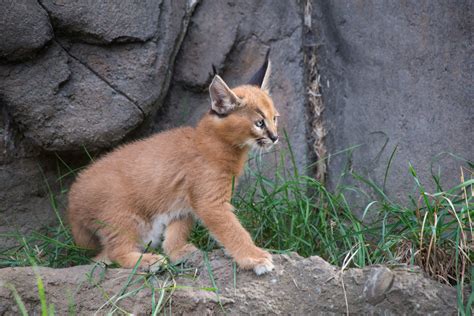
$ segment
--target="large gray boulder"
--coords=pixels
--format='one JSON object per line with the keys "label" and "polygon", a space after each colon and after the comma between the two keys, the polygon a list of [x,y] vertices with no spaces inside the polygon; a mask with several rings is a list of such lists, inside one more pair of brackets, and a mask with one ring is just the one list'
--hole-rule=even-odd
{"label": "large gray boulder", "polygon": [[49,150],[82,150],[82,146],[92,149],[108,147],[120,140],[143,120],[143,115],[136,105],[125,96],[117,91],[80,62],[70,56],[56,41],[34,60],[19,64],[9,65],[0,65],[0,80],[2,84],[0,92],[3,96],[3,100],[11,116],[22,130],[25,136],[32,140],[38,147]]}
{"label": "large gray boulder", "polygon": [[21,131],[39,147],[49,151],[80,151],[84,147],[90,150],[108,148],[116,144],[142,123],[144,119],[160,106],[168,88],[169,78],[175,57],[187,27],[187,22],[196,2],[181,1],[153,1],[122,4],[113,1],[96,3],[76,2],[67,4],[50,1],[42,1],[42,16],[50,17],[56,37],[51,44],[43,47],[42,52],[29,61],[22,63],[3,63],[0,67],[0,94],[4,105]]}
{"label": "large gray boulder", "polygon": [[104,44],[128,42],[145,42],[157,35],[159,28],[158,20],[160,20],[162,0],[128,1],[116,1],[112,0],[98,1],[66,1],[40,0],[42,4],[51,17],[58,34],[65,34],[69,37],[77,38],[83,41],[93,43]]}
{"label": "large gray boulder", "polygon": [[152,313],[152,286],[155,292],[154,302],[157,306],[162,294],[161,309],[177,315],[212,315],[216,314],[239,315],[342,315],[348,313],[357,315],[455,315],[457,310],[456,289],[439,283],[424,276],[418,267],[389,268],[382,266],[372,266],[361,269],[351,268],[343,271],[318,257],[303,258],[296,255],[274,255],[275,271],[258,278],[252,271],[235,271],[232,260],[224,256],[222,250],[209,254],[207,261],[200,253],[195,253],[187,263],[188,269],[183,275],[175,276],[166,273],[148,278],[139,274],[127,285],[131,270],[121,269],[104,269],[98,266],[80,266],[63,269],[39,268],[35,271],[32,267],[0,269],[0,314],[11,314],[19,312],[10,288],[15,288],[30,313],[40,313],[40,300],[36,290],[37,274],[41,277],[45,286],[47,304],[54,304],[55,312],[61,315],[74,311],[79,315],[106,314],[115,311],[142,315]]}
{"label": "large gray boulder", "polygon": [[30,57],[52,39],[53,35],[53,30],[47,14],[42,8],[38,2],[34,0],[19,0],[17,1],[3,1],[1,5],[0,16],[0,24],[1,28],[0,35],[0,60],[5,59],[11,61],[16,61]]}
{"label": "large gray boulder", "polygon": [[[329,153],[333,154],[354,146],[361,146],[348,153],[332,155],[328,167],[330,183],[335,186],[341,174],[354,171],[371,180],[381,187],[385,185],[388,195],[396,199],[407,199],[408,194],[412,193],[415,184],[409,172],[409,163],[413,166],[428,191],[436,189],[431,175],[439,176],[443,190],[460,182],[460,167],[465,162],[443,153],[449,152],[474,162],[474,114],[472,82],[472,1],[455,1],[403,2],[381,1],[362,2],[350,1],[313,1],[311,45],[316,49],[325,111],[323,115],[327,135],[325,144]],[[385,175],[391,156],[396,147],[396,153],[385,181]],[[351,184],[350,177],[344,177],[340,183]]]}

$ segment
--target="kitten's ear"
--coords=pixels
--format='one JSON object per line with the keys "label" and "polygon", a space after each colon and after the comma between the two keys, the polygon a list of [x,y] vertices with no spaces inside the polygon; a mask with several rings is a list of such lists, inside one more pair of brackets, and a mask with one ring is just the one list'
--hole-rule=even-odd
{"label": "kitten's ear", "polygon": [[232,91],[223,80],[219,75],[215,75],[209,87],[209,89],[211,100],[211,109],[220,114],[227,114],[231,111],[238,106],[239,99]]}
{"label": "kitten's ear", "polygon": [[254,85],[259,87],[269,93],[270,89],[270,88],[269,84],[271,72],[271,63],[269,59],[269,50],[266,55],[264,64],[262,66],[253,76],[248,83],[250,85]]}

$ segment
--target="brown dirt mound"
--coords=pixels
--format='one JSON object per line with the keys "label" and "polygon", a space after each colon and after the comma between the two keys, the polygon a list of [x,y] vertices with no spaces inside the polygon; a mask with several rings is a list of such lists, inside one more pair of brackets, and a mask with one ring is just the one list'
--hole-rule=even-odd
{"label": "brown dirt mound", "polygon": [[[370,314],[436,314],[447,315],[456,314],[456,290],[428,278],[416,267],[395,267],[373,266],[362,269],[350,268],[341,273],[340,268],[331,265],[319,257],[303,258],[295,254],[287,255],[274,255],[276,270],[269,274],[258,277],[253,272],[236,269],[231,259],[226,257],[222,251],[215,251],[205,258],[202,253],[195,253],[187,262],[188,272],[174,277],[168,271],[152,277],[139,274],[130,279],[131,283],[127,286],[131,270],[123,269],[105,269],[99,266],[79,266],[63,269],[38,268],[37,272],[43,280],[48,304],[53,304],[57,314],[62,315],[74,310],[78,314],[106,314],[110,312],[141,314],[150,314],[152,310],[152,288],[155,288],[155,305],[160,305],[175,314],[197,315],[212,314],[283,314],[300,315],[323,314]],[[28,310],[39,315],[41,308],[34,271],[31,267],[19,268],[5,268],[0,270],[0,315],[18,314],[19,309],[14,300],[11,288],[13,284]],[[160,293],[164,293],[161,303]]]}

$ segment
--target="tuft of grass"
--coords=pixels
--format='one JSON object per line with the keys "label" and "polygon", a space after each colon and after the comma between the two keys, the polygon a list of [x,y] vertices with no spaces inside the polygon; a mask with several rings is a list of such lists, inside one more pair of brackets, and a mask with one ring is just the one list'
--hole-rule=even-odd
{"label": "tuft of grass", "polygon": [[[34,268],[37,281],[38,295],[40,300],[41,308],[41,315],[44,316],[54,315],[54,304],[49,304],[47,303],[46,294],[43,281],[39,273]],[[33,267],[36,268],[36,266]]]}
{"label": "tuft of grass", "polygon": [[[232,201],[239,219],[249,231],[258,245],[276,252],[287,251],[294,251],[304,256],[318,255],[333,264],[341,266],[348,252],[358,252],[351,261],[354,266],[361,267],[372,264],[418,264],[430,275],[440,281],[452,285],[469,283],[473,257],[472,224],[474,199],[472,191],[474,179],[462,180],[460,184],[446,191],[431,193],[426,192],[414,169],[410,165],[410,170],[419,192],[418,199],[414,205],[407,206],[391,201],[385,194],[382,188],[356,174],[352,174],[358,182],[370,186],[379,198],[371,201],[362,209],[361,218],[355,215],[356,209],[351,206],[345,195],[346,191],[356,189],[346,187],[331,194],[323,184],[311,177],[294,172],[286,172],[281,169],[277,169],[275,176],[271,178],[259,173],[253,174],[254,182],[246,184],[246,189],[238,191]],[[215,247],[216,243],[202,226],[197,225],[191,239],[202,248],[209,250]]]}
{"label": "tuft of grass", "polygon": [[[36,278],[36,282],[38,293],[41,309],[41,316],[54,316],[55,313],[54,304],[48,304],[46,296],[46,293],[43,281],[40,274],[37,270],[37,266],[32,263],[34,273]],[[13,297],[21,315],[28,315],[28,313],[25,305],[14,285],[10,284],[5,285],[12,293]]]}
{"label": "tuft of grass", "polygon": [[7,284],[6,287],[11,291],[16,304],[18,308],[19,312],[22,316],[28,316],[28,313],[25,305],[19,294],[15,287],[11,284]]}
{"label": "tuft of grass", "polygon": [[81,248],[75,245],[69,228],[60,225],[56,227],[45,227],[38,231],[34,231],[27,236],[19,232],[0,234],[0,238],[6,238],[17,241],[15,246],[0,250],[0,267],[12,267],[36,265],[57,268],[67,267],[75,265],[86,264],[90,263],[90,252],[86,249]]}

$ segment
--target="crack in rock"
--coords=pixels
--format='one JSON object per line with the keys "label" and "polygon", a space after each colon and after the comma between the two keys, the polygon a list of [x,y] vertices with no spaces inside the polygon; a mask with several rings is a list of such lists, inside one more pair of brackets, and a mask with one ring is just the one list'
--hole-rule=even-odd
{"label": "crack in rock", "polygon": [[141,112],[142,117],[145,117],[145,113],[143,109],[138,105],[136,101],[129,96],[124,92],[119,89],[115,86],[86,63],[81,60],[76,56],[74,55],[63,46],[61,42],[55,38],[54,41],[63,49],[66,54],[78,62],[86,68],[101,80],[105,83],[113,90],[124,97],[137,107],[136,108]]}
{"label": "crack in rock", "polygon": [[50,13],[40,0],[38,0],[38,4],[41,6],[48,16],[50,23],[52,27],[53,35],[53,41],[59,45],[66,54],[78,62],[82,65],[97,77],[109,86],[113,90],[124,97],[129,101],[140,111],[142,118],[146,116],[144,111],[137,103],[137,102],[124,92],[119,89],[110,82],[91,67],[69,51],[64,46],[59,40],[56,35],[56,30],[55,32],[54,26],[52,22],[52,18]]}

